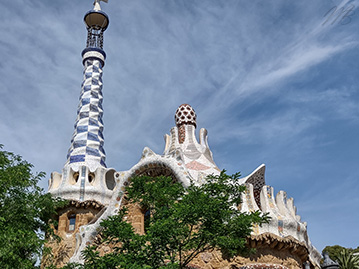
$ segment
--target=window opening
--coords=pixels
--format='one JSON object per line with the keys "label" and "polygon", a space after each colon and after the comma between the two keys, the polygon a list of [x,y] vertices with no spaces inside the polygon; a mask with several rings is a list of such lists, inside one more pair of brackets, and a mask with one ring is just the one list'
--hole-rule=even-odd
{"label": "window opening", "polygon": [[76,215],[72,214],[74,215],[70,215],[69,220],[69,232],[74,231],[75,229],[76,219]]}
{"label": "window opening", "polygon": [[91,184],[92,183],[95,177],[94,173],[89,173],[88,176],[88,180]]}
{"label": "window opening", "polygon": [[150,221],[151,213],[149,209],[145,211],[144,216],[144,229],[145,233],[146,233],[148,229],[150,224]]}
{"label": "window opening", "polygon": [[77,172],[75,173],[74,173],[73,177],[75,181],[75,183],[77,183],[79,178],[79,173]]}

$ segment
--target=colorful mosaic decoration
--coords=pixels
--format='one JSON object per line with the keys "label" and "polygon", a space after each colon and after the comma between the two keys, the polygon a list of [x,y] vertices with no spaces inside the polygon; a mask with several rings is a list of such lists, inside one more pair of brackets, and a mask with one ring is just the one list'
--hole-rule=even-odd
{"label": "colorful mosaic decoration", "polygon": [[278,215],[278,231],[279,235],[283,237],[284,235],[284,225],[282,217]]}
{"label": "colorful mosaic decoration", "polygon": [[210,168],[211,167],[202,164],[194,160],[195,161],[189,162],[191,163],[186,164],[186,168],[199,171],[204,170],[206,170]]}
{"label": "colorful mosaic decoration", "polygon": [[105,152],[103,148],[104,143],[102,118],[103,114],[102,102],[103,98],[102,93],[102,64],[100,60],[96,59],[89,59],[84,62],[85,67],[79,106],[77,113],[77,118],[75,124],[75,128],[71,142],[71,146],[68,152],[67,159],[67,163],[71,164],[76,163],[86,164],[88,166],[101,166],[106,167],[105,160]]}
{"label": "colorful mosaic decoration", "polygon": [[175,116],[175,120],[177,127],[178,127],[183,124],[191,124],[195,126],[196,128],[196,115],[194,110],[190,105],[186,104],[181,104],[176,111]]}

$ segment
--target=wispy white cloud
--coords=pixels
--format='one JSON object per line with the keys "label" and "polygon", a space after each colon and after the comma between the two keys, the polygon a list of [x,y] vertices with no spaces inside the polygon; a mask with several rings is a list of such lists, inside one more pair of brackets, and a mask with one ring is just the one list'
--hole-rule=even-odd
{"label": "wispy white cloud", "polygon": [[[358,79],[354,72],[358,69],[357,38],[358,14],[351,15],[351,22],[345,25],[328,23],[323,26],[325,13],[332,7],[352,4],[359,8],[359,1],[239,1],[235,0],[211,1],[134,0],[130,1],[113,1],[102,6],[110,17],[110,26],[105,34],[106,65],[104,69],[104,96],[105,148],[107,152],[107,164],[119,170],[127,169],[137,162],[144,146],[149,146],[160,154],[163,149],[163,136],[174,124],[174,112],[180,103],[190,103],[198,113],[198,126],[209,128],[210,143],[215,154],[214,158],[226,168],[235,169],[238,164],[248,166],[247,171],[267,161],[268,183],[284,188],[295,198],[308,216],[309,228],[316,230],[318,219],[307,210],[310,205],[303,202],[304,185],[312,186],[310,194],[319,198],[312,201],[325,211],[329,208],[319,204],[333,194],[323,191],[319,185],[334,181],[335,169],[350,170],[355,158],[351,148],[357,145],[354,138],[358,132]],[[42,2],[19,0],[4,4],[0,46],[2,58],[0,65],[0,129],[0,141],[9,150],[17,152],[36,165],[35,170],[60,171],[64,163],[73,130],[82,77],[81,52],[85,45],[86,31],[82,19],[92,3],[70,0]],[[343,129],[343,133],[336,133],[331,125],[335,120]],[[343,196],[340,204],[347,205],[354,194],[350,192],[347,198]],[[325,238],[317,237],[320,246],[327,242]],[[346,173],[348,184],[356,181]],[[335,159],[329,156],[342,156],[344,151],[348,156]],[[346,137],[348,146],[337,137]],[[312,185],[314,177],[321,183]],[[333,183],[333,192],[340,183]],[[312,166],[317,161],[320,168]]]}
{"label": "wispy white cloud", "polygon": [[[211,99],[210,107],[219,105],[223,109],[234,103],[243,103],[255,95],[260,98],[259,92],[265,98],[269,94],[278,92],[282,88],[289,83],[292,77],[310,69],[314,66],[318,65],[333,57],[337,54],[357,47],[359,43],[356,38],[352,33],[344,38],[342,38],[340,33],[332,36],[331,40],[326,40],[326,42],[320,41],[321,36],[326,33],[328,34],[329,29],[321,26],[321,20],[316,21],[317,26],[309,32],[304,26],[298,34],[296,38],[290,42],[287,46],[274,52],[275,58],[272,51],[269,56],[265,51],[261,52],[261,59],[249,70],[239,69],[237,73],[232,76],[223,87],[218,90],[216,96]],[[339,38],[341,42],[336,42]],[[226,97],[231,96],[231,98]]]}

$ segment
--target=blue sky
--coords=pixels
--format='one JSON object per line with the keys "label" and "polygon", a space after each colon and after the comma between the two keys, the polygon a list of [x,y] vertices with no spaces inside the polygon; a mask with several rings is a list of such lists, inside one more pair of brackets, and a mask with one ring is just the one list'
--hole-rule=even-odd
{"label": "blue sky", "polygon": [[[111,0],[101,6],[110,18],[110,25],[105,34],[106,65],[104,69],[104,100],[105,148],[107,155],[107,165],[118,170],[127,170],[139,160],[143,148],[147,146],[159,154],[164,150],[163,136],[174,124],[174,113],[181,103],[190,103],[197,113],[198,127],[209,130],[209,143],[217,165],[231,173],[239,171],[246,176],[262,163],[266,164],[266,182],[277,190],[284,190],[293,198],[303,221],[308,221],[308,230],[312,242],[320,251],[327,245],[339,244],[348,247],[357,247],[359,243],[358,223],[359,219],[359,140],[359,54],[358,50],[359,0],[354,1],[222,0],[181,1],[165,0]],[[35,166],[33,171],[45,171],[48,177],[40,183],[47,190],[47,181],[52,171],[60,172],[65,162],[72,135],[82,80],[81,52],[86,43],[86,30],[82,20],[85,13],[92,8],[92,1],[58,0],[47,1],[15,0],[2,5],[0,50],[1,54],[0,71],[0,142],[8,150],[21,155]],[[345,11],[330,18],[330,11],[334,6]]]}

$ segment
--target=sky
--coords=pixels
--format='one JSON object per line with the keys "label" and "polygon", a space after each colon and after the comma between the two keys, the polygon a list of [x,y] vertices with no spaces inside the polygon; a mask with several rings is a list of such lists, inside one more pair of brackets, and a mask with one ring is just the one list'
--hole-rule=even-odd
{"label": "sky", "polygon": [[[245,177],[262,164],[266,164],[266,184],[274,187],[275,191],[284,190],[294,199],[302,220],[308,222],[308,233],[313,244],[320,252],[325,246],[337,244],[354,248],[359,246],[359,104],[359,52],[358,48],[359,0],[352,1],[224,0],[111,0],[100,5],[110,18],[110,24],[105,33],[104,47],[107,57],[103,77],[106,164],[118,171],[128,170],[139,161],[143,148],[147,146],[160,155],[165,150],[163,137],[174,125],[174,113],[181,103],[189,103],[197,112],[197,134],[200,128],[208,129],[209,143],[217,166],[231,173],[240,171]],[[34,166],[34,172],[44,171],[48,175],[39,183],[45,190],[52,171],[61,172],[71,140],[81,88],[83,68],[81,54],[86,44],[86,30],[83,20],[84,14],[92,8],[92,0],[13,0],[2,4],[0,20],[0,78],[0,142],[6,150],[20,155]]]}

